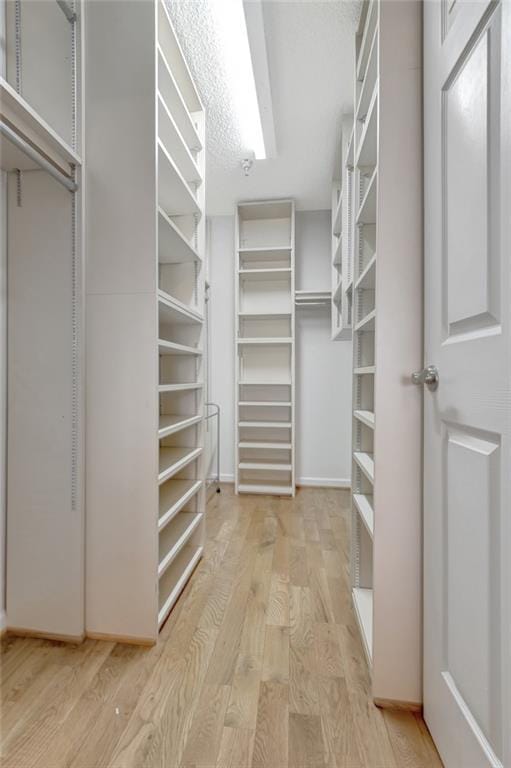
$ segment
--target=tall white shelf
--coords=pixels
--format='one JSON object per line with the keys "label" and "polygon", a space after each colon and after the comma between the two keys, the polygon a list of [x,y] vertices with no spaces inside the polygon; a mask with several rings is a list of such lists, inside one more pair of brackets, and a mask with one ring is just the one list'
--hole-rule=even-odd
{"label": "tall white shelf", "polygon": [[332,186],[332,237],[331,258],[331,306],[332,340],[352,339],[353,277],[354,219],[353,213],[354,203],[354,142],[353,115],[343,117],[342,121],[341,136]]}
{"label": "tall white shelf", "polygon": [[87,83],[88,326],[87,423],[87,634],[152,643],[202,554],[205,532],[204,434],[205,326],[204,110],[163,1],[89,3],[87,19],[88,72]]}
{"label": "tall white shelf", "polygon": [[421,3],[371,0],[364,3],[355,46],[355,115],[353,136],[347,155],[354,168],[354,248],[352,274],[353,296],[353,341],[352,590],[354,606],[371,671],[373,697],[379,705],[420,706],[421,695],[421,395],[410,383],[410,373],[422,365],[421,77]]}
{"label": "tall white shelf", "polygon": [[293,200],[242,202],[237,207],[235,243],[235,442],[235,493],[259,493],[294,496],[295,492],[295,209]]}
{"label": "tall white shelf", "polygon": [[2,246],[7,250],[8,353],[7,358],[7,498],[6,591],[7,629],[13,633],[81,640],[84,631],[83,368],[82,364],[83,258],[82,36],[84,5],[78,0],[70,0],[66,6],[68,16],[54,0],[42,0],[36,3],[2,4],[2,59],[0,83],[0,169],[6,174],[2,179]]}

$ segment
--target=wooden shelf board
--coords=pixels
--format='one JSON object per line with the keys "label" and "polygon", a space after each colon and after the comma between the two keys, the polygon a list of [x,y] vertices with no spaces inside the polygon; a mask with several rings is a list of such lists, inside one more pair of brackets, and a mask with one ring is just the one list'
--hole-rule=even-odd
{"label": "wooden shelf board", "polygon": [[369,665],[372,663],[373,629],[373,594],[371,589],[356,587],[352,591],[353,600],[355,611],[362,635],[364,648]]}
{"label": "wooden shelf board", "polygon": [[250,380],[246,381],[241,380],[238,382],[240,386],[284,386],[288,387],[292,385],[290,380],[284,382],[280,381],[279,382],[259,381]]}
{"label": "wooden shelf board", "polygon": [[239,345],[287,345],[293,343],[293,339],[290,337],[255,337],[251,338],[239,338],[236,340]]}
{"label": "wooden shelf board", "polygon": [[200,96],[196,87],[186,59],[184,55],[170,18],[164,0],[159,0],[158,5],[158,41],[179,81],[179,87],[187,107],[191,112],[202,111],[203,107]]}
{"label": "wooden shelf board", "polygon": [[292,450],[292,443],[288,442],[270,441],[263,441],[251,440],[249,441],[243,441],[239,442],[238,447],[241,449],[252,449],[285,450]]}
{"label": "wooden shelf board", "polygon": [[160,485],[163,483],[200,456],[203,449],[200,447],[193,448],[187,447],[160,447],[159,452],[159,469],[158,482]]}
{"label": "wooden shelf board", "polygon": [[343,242],[342,236],[339,236],[334,251],[332,259],[332,264],[335,266],[340,266],[342,261],[342,240]]}
{"label": "wooden shelf board", "polygon": [[365,494],[357,493],[353,493],[353,502],[371,538],[373,537],[374,525],[374,512],[372,502],[372,497]]}
{"label": "wooden shelf board", "polygon": [[374,375],[375,373],[375,368],[374,364],[369,366],[364,366],[358,367],[354,369],[354,374],[357,375]]}
{"label": "wooden shelf board", "polygon": [[353,454],[353,458],[370,482],[374,484],[374,460],[372,455],[365,452],[359,451],[355,451]]}
{"label": "wooden shelf board", "polygon": [[378,62],[377,64],[378,36],[378,31],[375,29],[372,37],[367,64],[363,78],[363,82],[356,112],[356,120],[363,121],[366,117],[370,102],[371,96],[374,91],[376,83]]}
{"label": "wooden shelf board", "polygon": [[202,488],[202,481],[193,479],[189,480],[185,479],[171,479],[159,487],[159,507],[158,530],[161,531],[180,511],[196,494]]}
{"label": "wooden shelf board", "polygon": [[356,282],[355,287],[366,290],[375,290],[376,255],[375,253],[372,257],[366,266],[361,273]]}
{"label": "wooden shelf board", "polygon": [[373,31],[376,27],[377,23],[377,17],[376,2],[370,2],[368,8],[368,12],[365,20],[365,24],[362,35],[362,40],[356,64],[356,75],[357,79],[361,80],[363,79],[369,54],[369,46],[373,35]]}
{"label": "wooden shelf board", "polygon": [[290,277],[292,271],[290,267],[270,267],[266,268],[259,268],[239,269],[239,275],[241,279],[267,279],[276,278],[278,279]]}
{"label": "wooden shelf board", "polygon": [[170,111],[161,94],[158,92],[158,134],[160,139],[174,160],[180,172],[187,183],[201,184],[203,180],[196,163],[177,126],[175,121]]}
{"label": "wooden shelf board", "polygon": [[178,392],[191,391],[195,390],[202,389],[203,385],[202,383],[194,382],[189,383],[165,384],[159,385],[158,390],[161,393]]}
{"label": "wooden shelf board", "polygon": [[355,325],[355,331],[374,331],[375,327],[376,310],[374,309],[370,312],[361,320]]}
{"label": "wooden shelf board", "polygon": [[162,47],[158,44],[158,88],[181,133],[188,147],[192,151],[199,151],[203,148],[198,134],[187,106],[184,100],[179,87],[172,72]]}
{"label": "wooden shelf board", "polygon": [[203,353],[202,349],[190,346],[168,341],[162,339],[158,339],[158,351],[159,355],[188,356],[201,356]]}
{"label": "wooden shelf board", "polygon": [[159,540],[159,553],[158,576],[160,579],[190,538],[203,518],[203,512],[180,512],[171,522],[164,527],[160,533]]}
{"label": "wooden shelf board", "polygon": [[[188,547],[184,547],[175,559],[174,563],[167,570],[160,582],[160,609],[158,615],[158,626],[161,627],[201,557],[203,552],[203,547],[192,548],[189,552]],[[169,585],[165,584],[168,579]]]}
{"label": "wooden shelf board", "polygon": [[239,462],[239,470],[274,471],[279,471],[292,472],[292,464],[287,462],[269,461],[242,461]]}
{"label": "wooden shelf board", "polygon": [[375,168],[373,172],[359,210],[356,221],[357,225],[362,224],[367,224],[371,225],[376,223],[376,205],[377,197],[376,193],[377,189],[377,168]]}
{"label": "wooden shelf board", "polygon": [[342,228],[342,211],[343,195],[341,190],[341,194],[338,201],[337,206],[333,214],[332,225],[332,231],[334,235],[340,237]]}
{"label": "wooden shelf board", "polygon": [[171,415],[160,415],[159,420],[158,439],[163,439],[163,438],[180,431],[200,422],[203,417],[202,415],[186,416],[173,414]]}
{"label": "wooden shelf board", "polygon": [[278,253],[287,252],[292,250],[292,246],[290,245],[271,246],[249,247],[241,247],[237,249],[238,253],[245,255],[254,255],[262,253],[271,253],[275,252]]}
{"label": "wooden shelf board", "polygon": [[289,401],[239,401],[238,405],[241,407],[291,407],[292,403]]}
{"label": "wooden shelf board", "polygon": [[289,429],[293,426],[291,422],[264,421],[240,421],[238,425],[241,428],[262,428]]}
{"label": "wooden shelf board", "polygon": [[194,214],[202,214],[201,210],[197,200],[190,187],[184,179],[169,153],[160,139],[158,139],[158,205],[170,216]]}
{"label": "wooden shelf board", "polygon": [[293,495],[293,486],[284,486],[267,483],[260,485],[252,481],[249,483],[238,483],[238,491],[241,493],[275,495]]}
{"label": "wooden shelf board", "polygon": [[375,427],[375,417],[373,412],[366,410],[354,410],[354,417],[359,421],[373,430]]}
{"label": "wooden shelf board", "polygon": [[340,278],[338,283],[332,295],[332,301],[336,304],[338,304],[342,297],[342,278]]}
{"label": "wooden shelf board", "polygon": [[171,219],[160,206],[158,209],[158,260],[160,264],[201,261],[201,257],[180,231]]}
{"label": "wooden shelf board", "polygon": [[356,164],[358,168],[366,168],[375,167],[377,162],[377,124],[378,102],[378,88],[376,84],[373,92],[370,105],[361,138],[357,153]]}
{"label": "wooden shelf board", "polygon": [[164,291],[158,289],[159,315],[159,322],[162,324],[182,324],[186,325],[195,324],[202,324],[205,318],[193,309],[187,306]]}
{"label": "wooden shelf board", "polygon": [[291,311],[284,311],[282,312],[259,312],[255,313],[247,312],[239,312],[237,317],[244,319],[269,319],[276,318],[274,319],[289,317],[292,315]]}

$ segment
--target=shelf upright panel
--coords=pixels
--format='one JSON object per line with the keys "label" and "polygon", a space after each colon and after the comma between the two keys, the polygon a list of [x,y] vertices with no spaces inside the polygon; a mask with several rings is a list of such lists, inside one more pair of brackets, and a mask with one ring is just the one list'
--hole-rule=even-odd
{"label": "shelf upright panel", "polygon": [[338,156],[332,184],[332,262],[331,266],[332,282],[331,317],[331,332],[332,340],[349,340],[352,336],[352,273],[353,251],[353,206],[354,202],[353,167],[353,158],[354,136],[352,115],[344,115],[342,122]]}
{"label": "shelf upright panel", "polygon": [[[263,493],[294,496],[295,490],[295,209],[293,200],[265,200],[239,203],[236,210],[235,237],[235,485],[236,493]],[[286,422],[275,408],[276,399],[286,403]],[[253,408],[261,412],[260,419],[254,419]]]}

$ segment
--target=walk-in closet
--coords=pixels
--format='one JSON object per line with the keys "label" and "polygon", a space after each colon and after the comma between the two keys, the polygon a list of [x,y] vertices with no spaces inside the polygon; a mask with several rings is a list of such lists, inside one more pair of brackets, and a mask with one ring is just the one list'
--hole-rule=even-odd
{"label": "walk-in closet", "polygon": [[10,768],[511,768],[511,557],[511,354],[511,0],[0,0],[0,762]]}

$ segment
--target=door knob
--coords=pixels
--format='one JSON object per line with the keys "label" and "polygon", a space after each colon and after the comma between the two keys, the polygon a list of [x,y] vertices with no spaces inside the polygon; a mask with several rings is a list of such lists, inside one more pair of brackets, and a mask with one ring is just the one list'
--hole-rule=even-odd
{"label": "door knob", "polygon": [[429,389],[434,390],[438,387],[439,377],[438,369],[433,365],[429,365],[422,370],[413,373],[411,378],[414,384],[423,384],[427,385]]}

